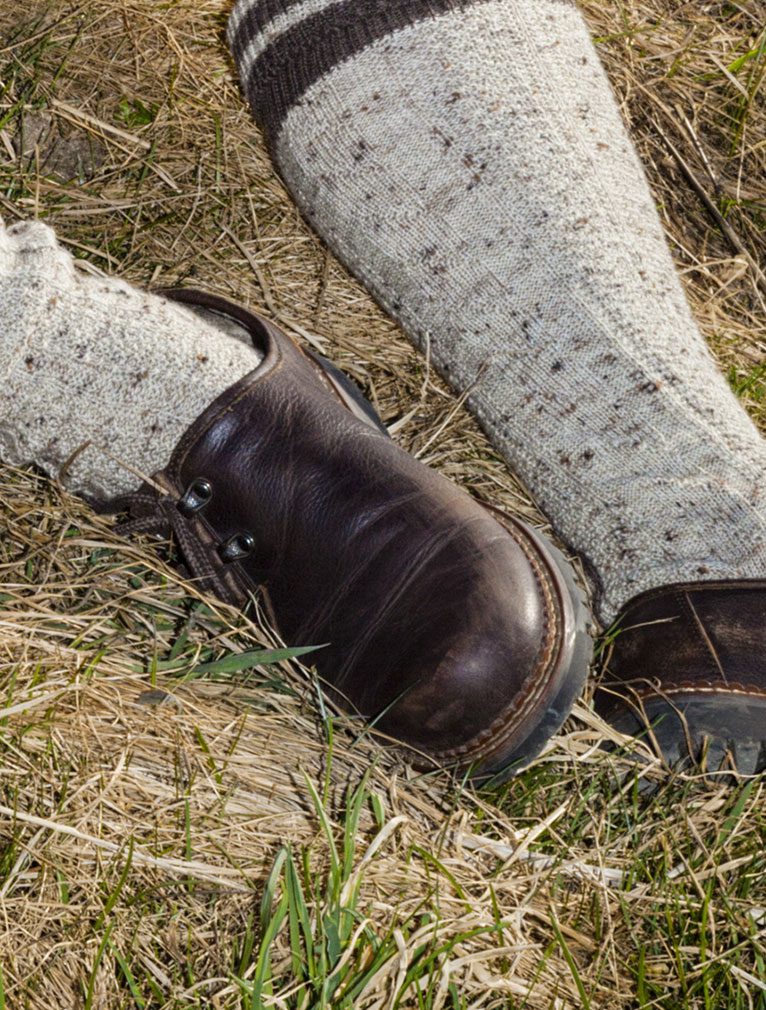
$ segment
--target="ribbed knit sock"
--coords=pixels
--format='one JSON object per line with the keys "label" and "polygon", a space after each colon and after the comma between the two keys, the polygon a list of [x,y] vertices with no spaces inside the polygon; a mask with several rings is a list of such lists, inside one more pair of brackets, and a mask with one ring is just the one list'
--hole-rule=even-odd
{"label": "ribbed knit sock", "polygon": [[689,311],[642,171],[581,15],[568,0],[238,0],[228,33],[248,99],[266,132],[275,163],[307,219],[418,344],[428,341],[435,364],[459,391],[472,389],[469,402],[492,441],[535,495],[562,537],[589,562],[601,618],[607,622],[635,593],[671,582],[766,575],[766,445],[720,376]]}
{"label": "ribbed knit sock", "polygon": [[100,499],[135,489],[141,481],[122,463],[147,476],[164,466],[184,431],[211,401],[258,364],[262,355],[251,345],[224,330],[212,316],[208,318],[156,295],[144,293],[119,280],[88,275],[77,269],[68,253],[59,246],[51,229],[37,222],[17,224],[7,229],[0,223],[0,459],[14,465],[36,464],[53,475],[78,447],[91,443],[72,463],[66,481],[73,491]]}

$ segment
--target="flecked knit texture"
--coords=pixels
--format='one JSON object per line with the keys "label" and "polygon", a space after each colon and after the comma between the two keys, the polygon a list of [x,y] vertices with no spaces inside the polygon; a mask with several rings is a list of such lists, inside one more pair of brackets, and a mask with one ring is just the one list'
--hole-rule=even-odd
{"label": "flecked knit texture", "polygon": [[418,344],[428,341],[435,364],[459,391],[472,390],[468,402],[495,445],[535,495],[559,532],[588,563],[602,620],[609,621],[627,600],[646,589],[671,582],[766,575],[766,445],[728,388],[705,346],[683,295],[641,167],[580,13],[568,0],[481,0],[387,5],[380,0],[239,0],[232,17],[230,37],[248,98],[267,127],[275,163],[309,221]]}
{"label": "flecked knit texture", "polygon": [[146,476],[165,466],[179,438],[203,409],[229,386],[258,365],[261,356],[254,347],[222,330],[217,323],[160,297],[140,291],[119,280],[90,276],[77,269],[50,229],[38,222],[17,224],[7,229],[0,223],[0,317],[4,323],[0,339],[0,456],[6,463],[25,465],[33,462],[54,475],[77,448],[92,443],[74,461],[65,481],[72,490],[99,499],[133,490],[141,481],[125,465]]}

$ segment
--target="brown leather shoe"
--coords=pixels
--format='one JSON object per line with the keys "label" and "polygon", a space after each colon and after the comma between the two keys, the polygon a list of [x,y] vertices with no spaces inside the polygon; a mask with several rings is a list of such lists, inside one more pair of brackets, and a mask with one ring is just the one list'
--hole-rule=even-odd
{"label": "brown leather shoe", "polygon": [[626,605],[617,621],[618,631],[607,658],[605,676],[594,700],[598,712],[620,731],[647,739],[671,766],[700,766],[710,771],[729,768],[745,775],[766,771],[766,580],[742,580],[671,585],[643,593]]}
{"label": "brown leather shoe", "polygon": [[129,505],[132,518],[123,528],[128,532],[172,532],[185,564],[203,587],[229,602],[243,606],[259,586],[274,623],[289,646],[328,644],[310,657],[340,704],[373,720],[376,727],[441,764],[466,767],[485,775],[516,768],[534,756],[566,717],[583,684],[592,652],[587,611],[564,558],[524,523],[489,510],[395,445],[357,388],[329,363],[304,353],[272,323],[222,299],[187,290],[164,293],[173,299],[230,316],[247,328],[265,356],[259,367],[220,396],[194,423],[179,443],[167,468],[154,476],[165,495],[146,485],[128,501],[112,503],[112,510]]}

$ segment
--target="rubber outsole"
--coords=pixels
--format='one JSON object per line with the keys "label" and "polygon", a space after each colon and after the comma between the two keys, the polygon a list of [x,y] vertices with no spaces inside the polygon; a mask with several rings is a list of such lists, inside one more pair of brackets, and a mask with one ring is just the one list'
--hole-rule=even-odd
{"label": "rubber outsole", "polygon": [[609,717],[609,721],[618,731],[644,740],[669,768],[678,771],[693,771],[705,774],[723,772],[745,776],[756,775],[766,771],[766,697],[749,695],[742,693],[717,691],[700,693],[688,692],[674,695],[643,697],[640,702],[626,700],[626,707],[621,713]]}

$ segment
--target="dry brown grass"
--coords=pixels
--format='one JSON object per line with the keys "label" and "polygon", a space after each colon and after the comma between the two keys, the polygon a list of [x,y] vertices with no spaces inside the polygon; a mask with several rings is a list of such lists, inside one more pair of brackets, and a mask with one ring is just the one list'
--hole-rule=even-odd
{"label": "dry brown grass", "polygon": [[[261,943],[258,903],[280,845],[287,841],[320,879],[333,853],[307,783],[318,787],[337,833],[348,823],[346,788],[372,769],[356,844],[361,913],[373,935],[394,945],[358,1006],[419,1006],[407,969],[424,985],[423,1006],[573,1008],[764,1007],[764,789],[758,784],[733,795],[713,785],[671,781],[648,799],[615,784],[616,761],[596,751],[599,734],[584,708],[533,769],[498,796],[475,798],[445,776],[417,776],[347,723],[323,719],[310,676],[283,669],[212,683],[151,671],[175,649],[182,674],[210,658],[268,641],[268,631],[195,596],[147,550],[116,543],[106,524],[43,479],[0,470],[0,683],[4,692],[0,720],[0,965],[8,1007],[250,1006],[234,979],[252,980],[255,966],[242,947]],[[98,267],[147,285],[186,281],[248,301],[317,343],[365,385],[402,444],[485,498],[544,522],[466,413],[399,332],[308,232],[273,172],[238,92],[223,50],[223,0],[88,0],[84,3],[1,1],[0,207],[5,218],[36,215],[50,221],[73,250]],[[671,4],[662,0],[587,0],[586,11],[648,169],[693,303],[723,367],[734,372],[759,423],[763,423],[764,293],[766,120],[759,86],[765,62],[752,59],[729,76],[722,70],[756,45],[766,20],[764,4]],[[273,945],[274,1006],[301,1006],[290,985],[289,932],[282,928]],[[333,904],[316,893],[307,904],[314,915]],[[727,236],[697,190],[726,216]],[[361,966],[374,955],[364,937],[357,945]],[[381,830],[380,848],[367,863],[363,856]],[[176,698],[158,707],[152,688]]]}
{"label": "dry brown grass", "polygon": [[[152,978],[170,1006],[194,1005],[216,994],[216,1006],[236,1005],[235,950],[260,899],[266,877],[281,845],[305,846],[314,866],[326,866],[330,853],[307,780],[324,796],[327,813],[340,832],[346,816],[346,790],[371,770],[354,865],[362,883],[360,906],[379,935],[397,926],[403,931],[402,948],[410,958],[419,944],[451,945],[438,970],[466,996],[492,1007],[505,992],[524,997],[535,980],[530,1007],[547,1006],[553,993],[566,1005],[576,1005],[577,990],[560,953],[544,958],[552,913],[547,858],[528,854],[527,839],[546,833],[538,818],[517,825],[491,805],[466,795],[445,776],[416,776],[352,724],[339,722],[328,749],[328,724],[318,716],[311,679],[285,669],[212,684],[187,680],[201,658],[251,647],[269,636],[240,615],[206,601],[189,610],[189,589],[157,559],[114,538],[107,523],[42,479],[6,469],[0,493],[6,535],[0,561],[3,577],[0,664],[6,675],[2,711],[2,851],[0,956],[10,1007],[22,992],[34,1006],[77,1005],[93,985],[95,1006],[119,1006],[126,990],[111,948],[131,959],[133,975]],[[586,847],[556,856],[556,885],[576,894],[581,885],[608,905],[606,886],[620,876],[619,864],[604,873],[598,863],[590,865]],[[580,729],[547,753],[562,782],[591,763],[603,768],[596,732]],[[403,962],[397,956],[384,965],[361,1006],[375,1006],[391,997]],[[607,994],[623,977],[610,949],[599,958],[599,989]],[[575,952],[591,958],[599,952],[591,937],[563,922],[561,927]],[[182,635],[187,635],[172,678],[151,673],[155,661],[164,659]],[[98,963],[98,951],[108,924],[110,952]],[[290,948],[285,935],[277,946],[277,966]],[[364,854],[377,836],[380,846],[367,864]]]}

